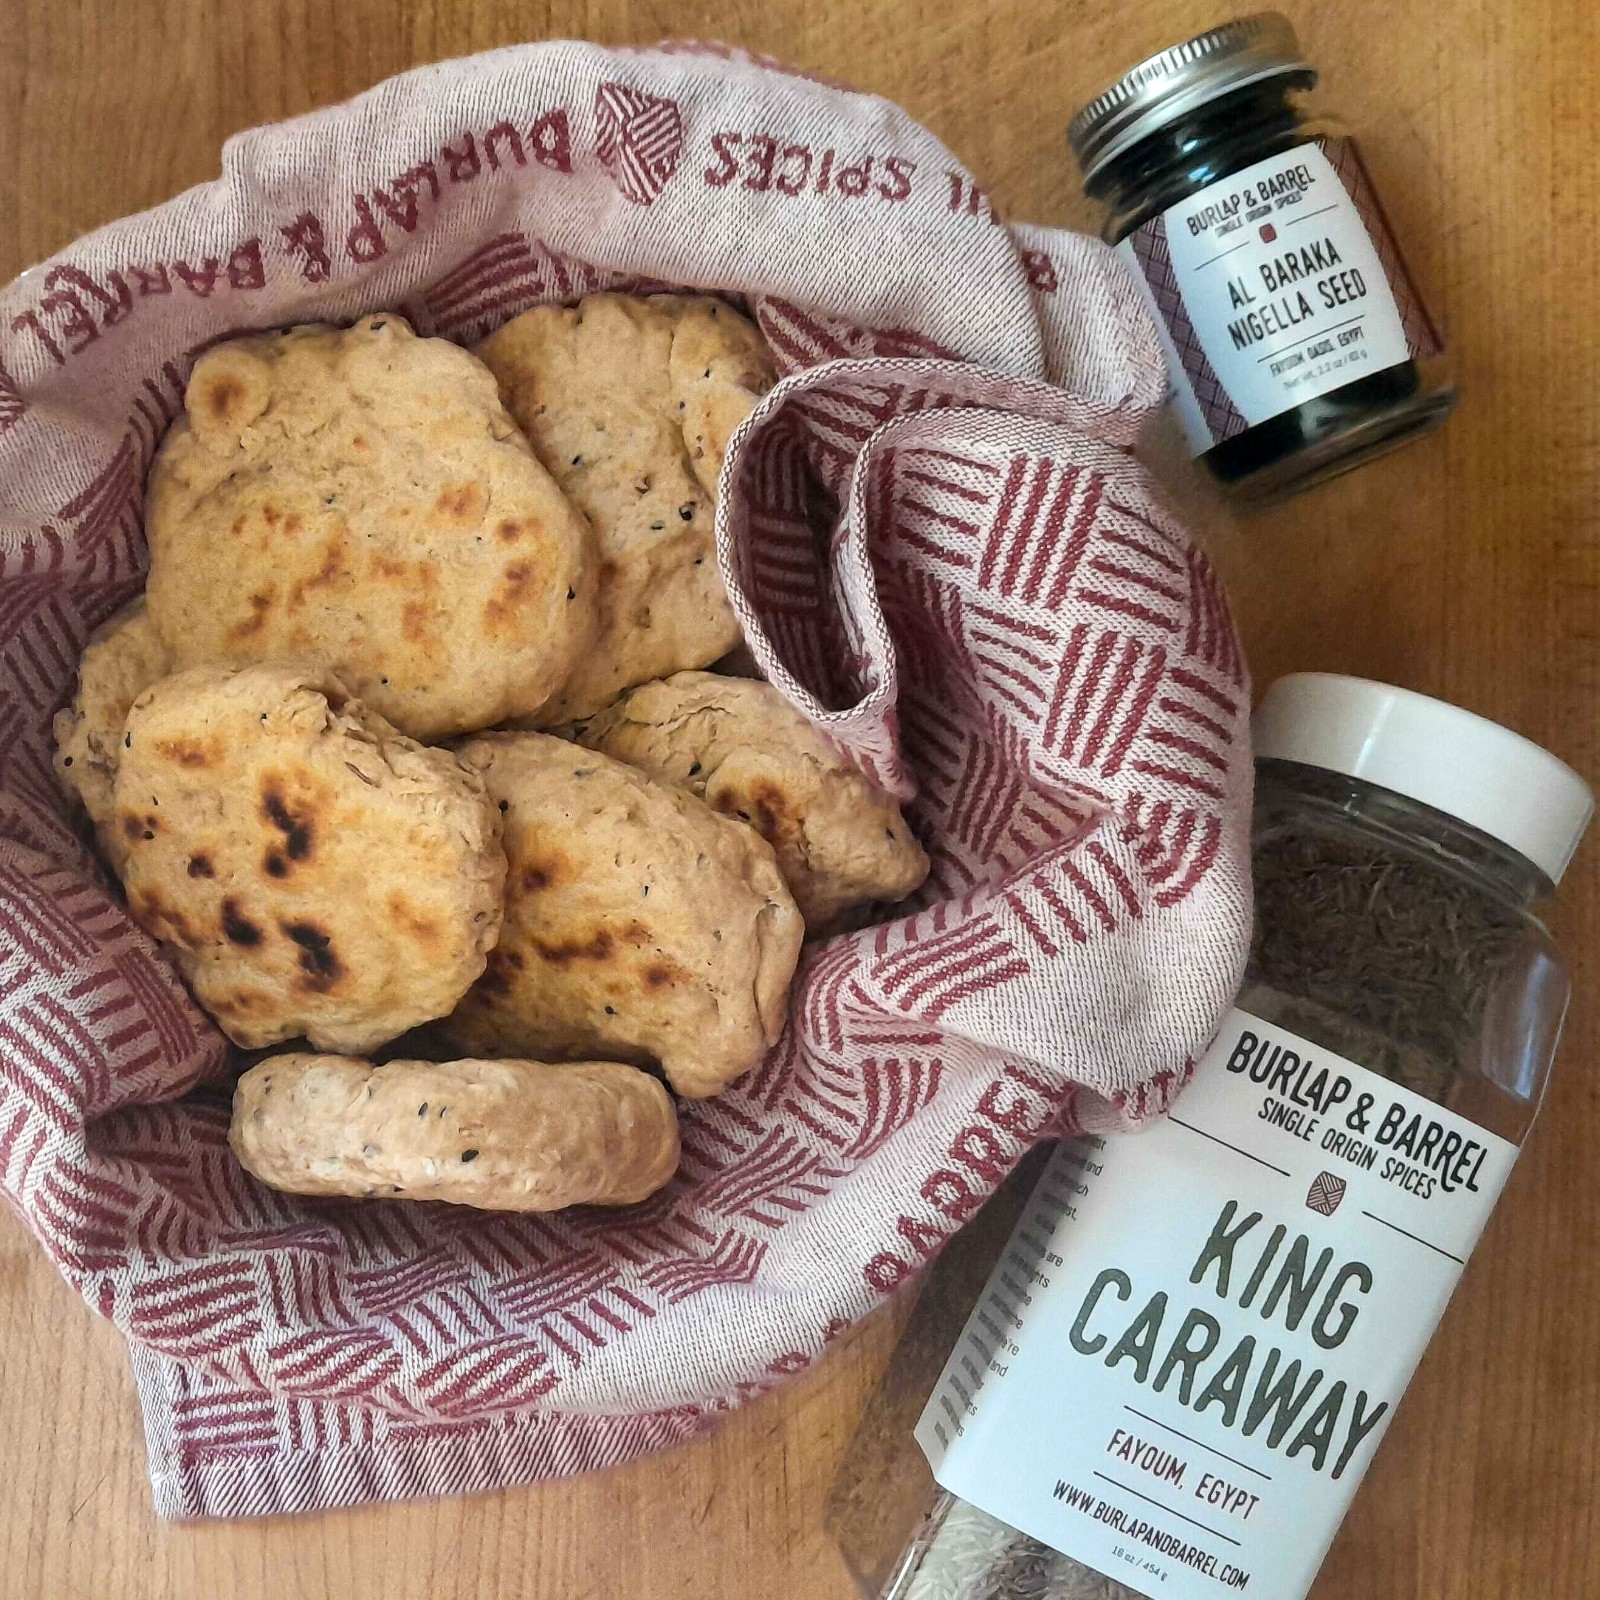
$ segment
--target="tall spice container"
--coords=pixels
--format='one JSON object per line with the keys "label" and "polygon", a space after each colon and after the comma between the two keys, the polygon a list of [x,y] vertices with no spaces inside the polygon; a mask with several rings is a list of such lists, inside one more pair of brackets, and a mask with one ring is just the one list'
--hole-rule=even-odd
{"label": "tall spice container", "polygon": [[1514,733],[1446,703],[1363,680],[1307,673],[1279,681],[1257,712],[1256,932],[1244,990],[1169,1119],[1137,1136],[1065,1143],[1052,1158],[938,1380],[916,1432],[941,1487],[883,1591],[885,1600],[1202,1600],[1234,1593],[1302,1600],[1487,1218],[1542,1100],[1569,993],[1565,967],[1540,918],[1592,814],[1589,790],[1563,762]]}
{"label": "tall spice container", "polygon": [[1142,61],[1073,117],[1068,135],[1089,195],[1105,207],[1104,237],[1122,252],[1150,302],[1166,354],[1175,410],[1193,454],[1241,499],[1275,497],[1355,466],[1440,424],[1453,406],[1455,394],[1444,380],[1441,340],[1416,288],[1355,142],[1343,126],[1307,103],[1316,78],[1286,17],[1270,11],[1229,22]]}

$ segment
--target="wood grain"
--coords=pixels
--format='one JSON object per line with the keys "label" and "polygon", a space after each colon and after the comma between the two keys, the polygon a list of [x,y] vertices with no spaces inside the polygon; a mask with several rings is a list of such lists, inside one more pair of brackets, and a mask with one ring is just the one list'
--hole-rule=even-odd
{"label": "wood grain", "polygon": [[[1323,97],[1358,129],[1401,236],[1448,327],[1465,400],[1443,435],[1285,506],[1237,524],[1185,478],[1179,482],[1230,584],[1259,681],[1293,667],[1358,671],[1447,696],[1548,742],[1593,779],[1600,771],[1600,410],[1593,252],[1600,215],[1600,10],[1589,0],[1437,0],[1430,6],[1306,0],[1296,18],[1324,77]],[[780,5],[748,0],[118,0],[0,0],[0,282],[89,228],[214,175],[228,133],[340,98],[410,64],[550,33],[644,42],[668,34],[730,38],[900,100],[975,169],[1007,215],[1088,226],[1060,133],[1074,106],[1135,57],[1218,17],[1198,0],[825,1]],[[0,1229],[0,1596],[137,1600],[447,1597],[846,1600],[850,1585],[820,1523],[826,1485],[893,1339],[893,1316],[869,1327],[806,1381],[734,1418],[718,1435],[673,1456],[577,1482],[436,1505],[387,1507],[255,1525],[168,1527],[150,1516],[134,1397],[116,1336],[83,1309],[9,1217]],[[1555,923],[1576,964],[1577,1000],[1551,1104],[1316,1590],[1319,1600],[1600,1596],[1600,1049],[1600,886],[1592,843],[1570,876]]]}

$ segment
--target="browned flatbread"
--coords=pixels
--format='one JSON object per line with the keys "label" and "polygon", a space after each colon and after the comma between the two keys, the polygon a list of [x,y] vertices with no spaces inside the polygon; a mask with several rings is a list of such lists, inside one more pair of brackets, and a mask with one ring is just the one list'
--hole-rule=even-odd
{"label": "browned flatbread", "polygon": [[541,306],[514,319],[477,349],[500,383],[506,404],[561,487],[589,519],[596,533],[599,560],[598,635],[557,696],[533,721],[549,726],[597,710],[627,686],[714,661],[739,641],[740,634],[717,569],[713,529],[717,478],[730,434],[773,379],[758,333],[730,307],[713,300],[660,296],[644,299],[608,294],[589,297],[576,307]]}
{"label": "browned flatbread", "polygon": [[616,1206],[637,1203],[663,1186],[677,1169],[679,1150],[676,1117],[669,1095],[658,1081],[630,1066],[598,1060],[554,1066],[531,1060],[390,1061],[381,1066],[348,1057],[292,1053],[268,1058],[239,1078],[229,1140],[240,1163],[265,1184],[292,1193],[434,1200],[488,1209],[543,1212],[581,1204]]}
{"label": "browned flatbread", "polygon": [[730,437],[775,380],[770,354],[756,327],[721,302],[708,298],[654,297],[649,304],[676,316],[669,366],[670,387],[693,470],[706,493],[714,503]]}
{"label": "browned flatbread", "polygon": [[198,667],[163,680],[134,701],[113,791],[129,910],[150,932],[170,945],[197,998],[238,1045],[256,1048],[303,1034],[321,1049],[362,1052],[449,1011],[481,972],[500,925],[505,860],[499,844],[500,818],[480,779],[447,751],[422,748],[358,703],[323,669],[278,663],[239,668]]}
{"label": "browned flatbread", "polygon": [[114,866],[123,856],[122,842],[112,822],[114,781],[122,747],[126,714],[137,695],[169,671],[169,653],[150,623],[142,595],[92,634],[79,664],[78,685],[72,705],[58,713],[54,722],[55,770],[62,783],[79,798],[95,827],[102,851]]}
{"label": "browned flatbread", "polygon": [[868,902],[900,900],[921,885],[930,864],[892,797],[871,782],[768,683],[686,671],[661,682],[639,686],[575,730],[577,740],[701,797],[715,810],[749,823],[773,846],[777,862],[811,932],[825,931],[846,911]]}
{"label": "browned flatbread", "polygon": [[329,664],[363,702],[415,738],[433,740],[534,712],[565,679],[593,636],[593,535],[534,456],[500,401],[492,376],[472,355],[443,340],[417,338],[403,319],[385,313],[344,329],[309,327],[217,345],[198,360],[187,390],[187,416],[170,430],[150,474],[145,517],[152,562],[148,591],[151,620],[181,666],[292,657]]}
{"label": "browned flatbread", "polygon": [[757,1062],[781,1032],[804,927],[767,844],[745,825],[719,817],[687,793],[655,783],[628,766],[543,734],[491,734],[466,742],[459,752],[503,809],[508,870],[505,925],[487,971],[440,1030],[455,1050],[476,1055],[528,1055],[549,1059],[598,1056],[661,1066],[677,1092],[692,1097],[712,1095]]}

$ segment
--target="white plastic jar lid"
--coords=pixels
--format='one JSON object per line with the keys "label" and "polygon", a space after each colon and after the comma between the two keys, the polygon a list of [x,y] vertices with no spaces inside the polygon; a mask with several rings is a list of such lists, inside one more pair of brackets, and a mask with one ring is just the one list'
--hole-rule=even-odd
{"label": "white plastic jar lid", "polygon": [[1499,840],[1532,862],[1554,883],[1561,879],[1593,813],[1593,797],[1582,777],[1554,755],[1515,732],[1459,707],[1407,690],[1357,678],[1309,672],[1284,677],[1270,687],[1252,721],[1255,757],[1295,762],[1345,774],[1421,802],[1458,819]]}

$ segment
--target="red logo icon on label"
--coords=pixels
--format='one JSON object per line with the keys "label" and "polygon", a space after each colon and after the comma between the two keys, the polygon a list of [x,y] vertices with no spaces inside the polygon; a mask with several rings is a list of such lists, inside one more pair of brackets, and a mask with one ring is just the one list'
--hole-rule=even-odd
{"label": "red logo icon on label", "polygon": [[1328,1172],[1322,1172],[1313,1181],[1308,1192],[1306,1203],[1308,1208],[1330,1218],[1338,1209],[1347,1191],[1347,1181]]}
{"label": "red logo icon on label", "polygon": [[1277,233],[1274,225],[1270,222],[1261,224],[1259,231],[1259,236],[1262,242],[1270,243],[1276,240]]}

